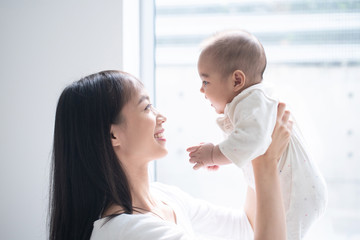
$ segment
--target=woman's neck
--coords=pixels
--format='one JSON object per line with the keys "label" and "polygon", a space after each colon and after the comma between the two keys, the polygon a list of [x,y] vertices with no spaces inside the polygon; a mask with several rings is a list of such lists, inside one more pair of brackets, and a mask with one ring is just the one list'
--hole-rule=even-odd
{"label": "woman's neck", "polygon": [[130,167],[130,166],[126,168],[127,175],[130,187],[131,194],[132,198],[133,206],[149,210],[156,206],[156,201],[151,194],[149,184],[148,165],[146,164],[145,166],[137,167]]}
{"label": "woman's neck", "polygon": [[[147,163],[145,166],[138,167],[132,166],[124,166],[128,180],[130,188],[132,199],[132,205],[135,213],[147,213],[149,212],[164,220],[176,223],[176,216],[172,208],[165,203],[155,197],[151,194],[150,187],[148,169]],[[121,206],[113,204],[106,209],[103,214],[103,217],[118,213],[124,212],[124,210]]]}
{"label": "woman's neck", "polygon": [[[151,194],[150,187],[148,169],[148,165],[141,166],[127,165],[123,164],[124,169],[125,169],[129,185],[132,198],[132,206],[136,208],[145,210],[146,211],[150,211],[158,206],[158,201],[155,200]],[[108,216],[113,214],[125,212],[124,211],[123,207],[115,204],[112,204],[104,210],[103,216]]]}
{"label": "woman's neck", "polygon": [[160,199],[158,199],[152,195],[150,189],[149,185],[148,166],[142,168],[135,168],[132,170],[128,171],[128,176],[133,203],[134,210],[138,210],[142,213],[150,212],[163,220],[164,220],[176,223],[176,216],[174,210]]}

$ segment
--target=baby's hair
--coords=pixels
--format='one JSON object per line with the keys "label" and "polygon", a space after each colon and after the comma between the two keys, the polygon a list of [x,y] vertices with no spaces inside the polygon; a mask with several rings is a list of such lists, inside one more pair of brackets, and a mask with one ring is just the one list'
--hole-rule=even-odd
{"label": "baby's hair", "polygon": [[263,46],[255,36],[243,30],[231,30],[217,33],[205,41],[202,45],[202,49],[201,56],[206,57],[210,57],[213,62],[213,66],[218,68],[223,77],[227,77],[236,70],[240,70],[243,71],[250,85],[261,82],[263,77],[263,73],[266,67],[266,55]]}

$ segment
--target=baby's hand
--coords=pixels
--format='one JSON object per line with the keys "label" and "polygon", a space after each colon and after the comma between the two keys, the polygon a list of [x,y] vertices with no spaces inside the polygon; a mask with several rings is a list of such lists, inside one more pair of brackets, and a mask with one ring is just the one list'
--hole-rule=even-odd
{"label": "baby's hand", "polygon": [[209,170],[216,170],[220,167],[216,165],[215,164],[213,160],[213,153],[214,145],[211,143],[200,143],[200,145],[193,146],[188,148],[187,151],[189,152],[189,156],[190,158],[189,162],[195,164],[193,167],[194,170],[197,170],[202,167],[206,167]]}

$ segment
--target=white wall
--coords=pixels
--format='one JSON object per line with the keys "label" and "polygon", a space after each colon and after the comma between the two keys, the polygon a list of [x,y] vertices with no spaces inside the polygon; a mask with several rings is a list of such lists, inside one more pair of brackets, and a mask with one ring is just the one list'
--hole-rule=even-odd
{"label": "white wall", "polygon": [[102,1],[88,0],[80,0],[74,1],[68,0],[56,1],[34,0],[30,1],[20,0],[0,0],[0,164],[0,239],[9,240],[18,239],[37,240],[46,238],[46,221],[48,202],[48,179],[55,111],[57,100],[63,88],[71,82],[91,73],[101,70],[122,68],[122,0],[106,0]]}

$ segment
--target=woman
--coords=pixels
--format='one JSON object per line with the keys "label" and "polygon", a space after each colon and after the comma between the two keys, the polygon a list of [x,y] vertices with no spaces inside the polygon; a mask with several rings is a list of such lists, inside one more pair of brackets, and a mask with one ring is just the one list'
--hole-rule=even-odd
{"label": "woman", "polygon": [[54,139],[50,217],[50,239],[119,239],[195,239],[202,235],[206,239],[213,237],[228,239],[285,239],[285,219],[276,167],[278,158],[284,150],[289,140],[291,124],[288,120],[289,112],[284,113],[284,104],[279,105],[278,122],[273,134],[273,142],[266,153],[253,161],[257,194],[248,195],[245,213],[217,207],[193,198],[177,188],[158,183],[150,184],[148,179],[148,163],[166,155],[164,129],[162,125],[167,119],[152,107],[150,100],[141,82],[129,74],[117,71],[104,71],[86,77],[65,88],[59,100],[56,112]]}

